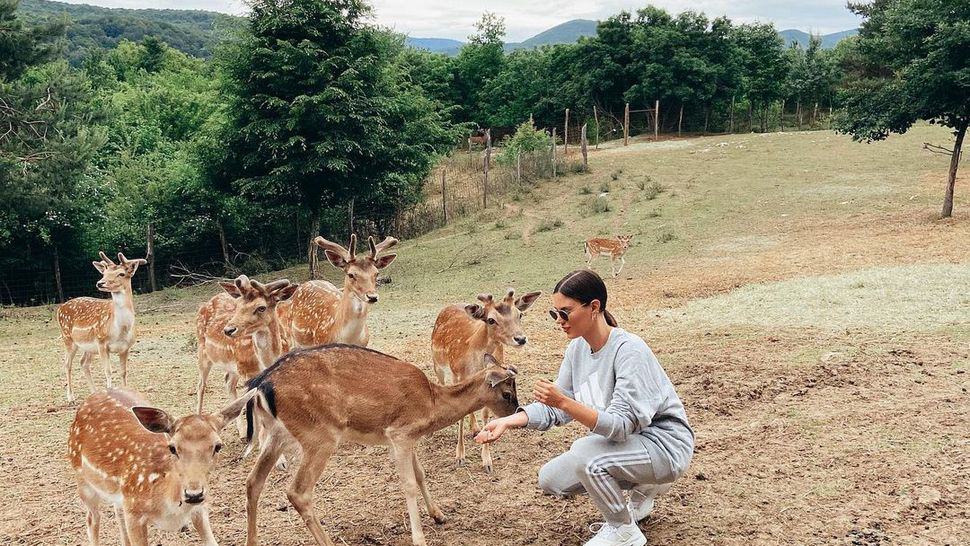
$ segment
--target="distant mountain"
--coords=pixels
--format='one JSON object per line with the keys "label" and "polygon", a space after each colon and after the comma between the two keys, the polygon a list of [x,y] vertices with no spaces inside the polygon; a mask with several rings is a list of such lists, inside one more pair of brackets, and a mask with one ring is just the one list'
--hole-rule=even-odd
{"label": "distant mountain", "polygon": [[591,20],[575,19],[550,28],[520,43],[507,44],[506,49],[527,49],[554,44],[574,43],[584,36],[595,36],[597,32],[597,28],[598,22]]}
{"label": "distant mountain", "polygon": [[122,40],[140,41],[147,36],[157,36],[172,47],[194,56],[205,58],[210,57],[224,32],[244,22],[243,18],[212,12],[195,10],[125,9],[99,7],[82,4],[70,4],[45,0],[21,0],[17,13],[29,21],[63,17],[68,18],[67,39],[67,52],[70,62],[76,63],[83,59],[87,50],[94,48],[111,48]]}
{"label": "distant mountain", "polygon": [[[810,34],[796,29],[787,29],[779,32],[779,35],[784,39],[786,48],[793,42],[797,42],[805,49],[809,44],[810,38]],[[835,47],[841,40],[858,34],[858,29],[854,29],[823,35],[821,36],[822,46],[823,49],[830,49]]]}
{"label": "distant mountain", "polygon": [[464,44],[463,42],[451,39],[435,38],[420,38],[406,37],[406,44],[417,49],[424,49],[436,53],[443,53],[447,55],[456,55]]}

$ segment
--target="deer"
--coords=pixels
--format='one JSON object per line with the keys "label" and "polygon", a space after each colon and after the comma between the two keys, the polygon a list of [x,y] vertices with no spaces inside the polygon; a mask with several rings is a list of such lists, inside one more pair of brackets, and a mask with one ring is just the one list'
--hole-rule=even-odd
{"label": "deer", "polygon": [[121,545],[148,546],[148,526],[152,525],[166,531],[178,531],[190,521],[207,546],[216,546],[208,516],[207,493],[208,476],[222,447],[219,431],[242,410],[256,392],[248,392],[215,414],[192,414],[176,420],[163,410],[153,407],[136,391],[125,389],[111,389],[88,396],[80,405],[69,432],[68,453],[77,483],[78,493],[86,510],[86,529],[89,543],[98,546],[100,538],[100,505],[104,502],[113,505],[121,533]]}
{"label": "deer", "polygon": [[304,348],[333,343],[344,343],[362,346],[368,346],[370,336],[366,321],[370,306],[378,302],[377,281],[379,272],[394,261],[396,254],[378,255],[398,243],[397,239],[388,237],[378,244],[372,236],[368,238],[370,253],[362,256],[356,254],[357,235],[352,233],[348,249],[321,237],[314,238],[314,243],[323,249],[328,260],[333,266],[345,272],[342,291],[328,281],[313,280],[300,284],[290,301],[278,307],[279,317],[290,348]]}
{"label": "deer", "polygon": [[[226,370],[226,388],[231,398],[236,399],[238,395],[237,386],[241,379],[244,383],[272,364],[284,352],[276,309],[279,303],[290,298],[298,287],[285,278],[265,284],[250,279],[245,275],[241,275],[231,282],[219,283],[224,290],[199,307],[197,315],[198,358],[199,378],[197,393],[197,412],[202,414],[205,391],[209,373],[214,366]],[[241,437],[245,435],[244,422],[240,418],[236,423]]]}
{"label": "deer", "polygon": [[94,353],[99,355],[103,368],[107,388],[113,386],[109,354],[114,353],[118,355],[121,371],[121,384],[126,388],[128,374],[127,365],[129,352],[135,341],[135,314],[131,281],[139,266],[148,263],[145,259],[128,260],[121,251],[117,255],[119,262],[115,263],[101,250],[101,260],[91,262],[103,277],[96,283],[97,290],[111,294],[111,299],[80,297],[69,300],[57,308],[56,317],[66,352],[64,362],[66,373],[66,394],[68,402],[75,402],[72,377],[74,357],[78,351],[82,352],[81,362],[91,393],[96,390],[89,367]]}
{"label": "deer", "polygon": [[[478,294],[479,303],[465,305],[457,304],[446,307],[439,313],[432,332],[432,355],[435,373],[440,384],[460,382],[482,370],[483,355],[488,354],[504,364],[504,349],[506,345],[521,349],[528,341],[522,329],[521,320],[523,315],[541,295],[541,291],[531,292],[516,299],[514,290],[510,288],[502,301],[496,301],[491,294]],[[460,420],[455,458],[456,464],[462,466],[465,462],[464,420]],[[492,473],[491,445],[487,443],[482,445],[482,464],[485,473]],[[468,413],[469,429],[473,435],[480,431],[475,413]],[[488,421],[488,408],[483,411],[483,423]]]}
{"label": "deer", "polygon": [[[612,274],[614,278],[618,276],[625,264],[624,256],[629,248],[633,235],[616,235],[615,239],[597,238],[593,238],[589,239],[584,242],[584,251],[587,263],[587,268],[591,268],[592,261],[599,256],[606,256],[610,258]],[[620,267],[618,271],[615,267],[615,261],[620,260]]]}
{"label": "deer", "polygon": [[247,421],[254,418],[261,421],[268,432],[265,446],[247,479],[247,546],[257,546],[257,514],[258,502],[273,464],[284,446],[295,446],[303,454],[286,496],[301,517],[318,545],[333,546],[333,542],[321,525],[314,509],[313,490],[338,446],[345,441],[374,445],[388,445],[404,490],[413,545],[426,546],[418,507],[418,495],[422,495],[428,511],[436,523],[445,523],[445,516],[429,495],[425,482],[426,476],[415,450],[421,439],[462,419],[467,414],[486,406],[500,416],[511,415],[518,407],[514,367],[503,367],[491,356],[485,357],[486,364],[480,371],[451,386],[433,383],[417,366],[368,348],[343,344],[332,344],[319,347],[291,351],[247,384],[258,392],[247,405]]}

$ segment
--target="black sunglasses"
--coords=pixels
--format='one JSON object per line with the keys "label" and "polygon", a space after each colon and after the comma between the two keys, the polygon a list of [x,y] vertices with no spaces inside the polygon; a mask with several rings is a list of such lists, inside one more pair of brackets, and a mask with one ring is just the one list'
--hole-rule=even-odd
{"label": "black sunglasses", "polygon": [[[569,315],[573,310],[568,311],[561,309],[554,308],[549,310],[549,314],[553,320],[561,319],[565,322],[569,322]],[[584,307],[588,305],[588,303],[584,303],[579,307]]]}

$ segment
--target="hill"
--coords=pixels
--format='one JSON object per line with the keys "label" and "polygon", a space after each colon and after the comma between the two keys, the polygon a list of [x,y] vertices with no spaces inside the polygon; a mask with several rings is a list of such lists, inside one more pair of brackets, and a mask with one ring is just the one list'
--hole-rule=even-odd
{"label": "hill", "polygon": [[[793,42],[797,42],[805,49],[809,44],[811,34],[795,29],[787,29],[779,32],[779,35],[784,39],[786,47]],[[858,34],[858,29],[853,29],[827,34],[821,36],[822,46],[823,49],[830,49],[835,47],[841,40]]]}
{"label": "hill", "polygon": [[507,44],[506,49],[526,49],[538,47],[545,45],[568,43],[573,43],[585,36],[596,36],[598,22],[591,20],[575,19],[550,28],[520,43],[515,43]]}

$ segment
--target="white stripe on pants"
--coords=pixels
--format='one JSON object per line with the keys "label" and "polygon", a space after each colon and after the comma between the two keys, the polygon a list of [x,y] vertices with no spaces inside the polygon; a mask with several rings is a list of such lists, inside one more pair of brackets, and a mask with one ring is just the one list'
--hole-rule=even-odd
{"label": "white stripe on pants", "polygon": [[601,436],[591,434],[575,441],[569,451],[549,461],[539,470],[539,486],[546,493],[559,496],[565,496],[586,492],[594,504],[604,515],[606,520],[613,524],[629,523],[631,519],[622,490],[635,488],[643,493],[649,491],[651,485],[659,485],[645,440],[639,435],[631,435],[625,442],[613,442]]}

